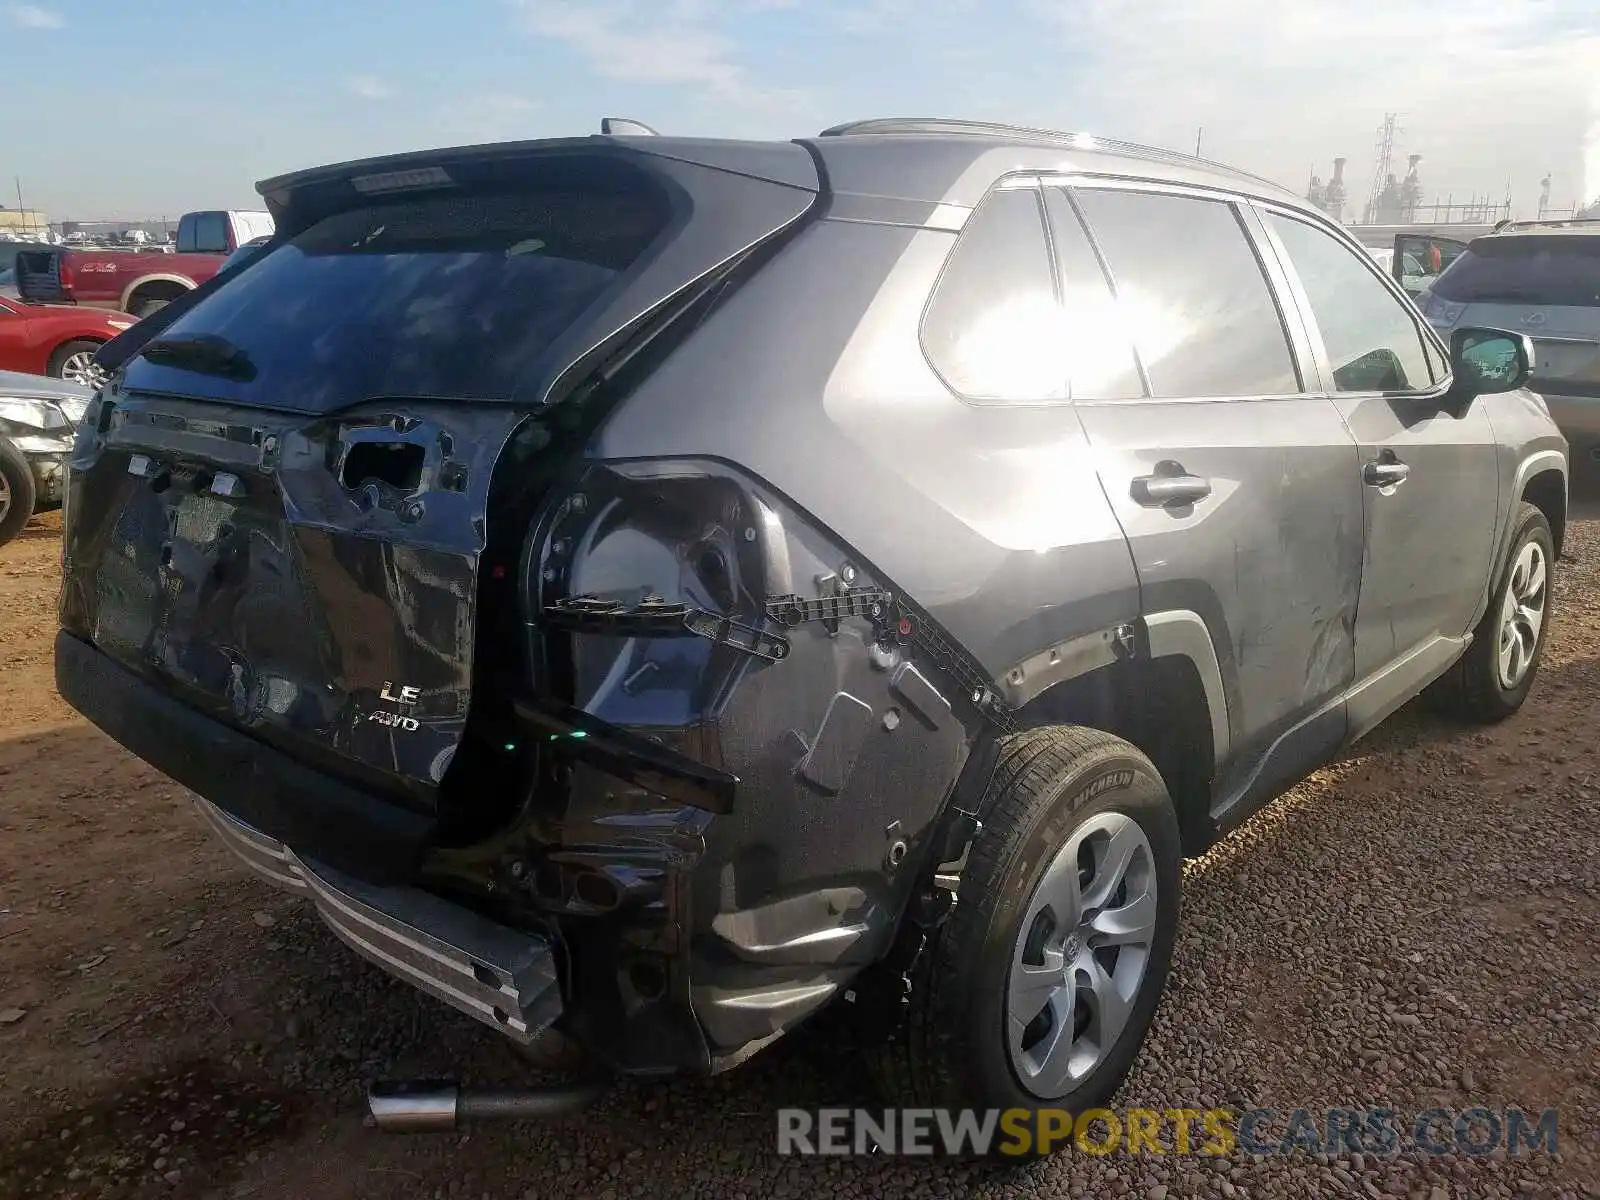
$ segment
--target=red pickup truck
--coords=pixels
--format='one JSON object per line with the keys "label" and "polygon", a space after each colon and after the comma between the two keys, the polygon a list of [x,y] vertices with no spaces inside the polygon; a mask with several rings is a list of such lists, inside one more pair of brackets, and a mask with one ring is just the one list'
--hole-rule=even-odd
{"label": "red pickup truck", "polygon": [[273,231],[273,220],[267,212],[210,210],[187,213],[180,220],[174,253],[146,250],[76,250],[64,248],[23,251],[17,255],[15,271],[17,292],[24,301],[51,304],[76,304],[119,310],[142,318],[214,276],[235,248]]}

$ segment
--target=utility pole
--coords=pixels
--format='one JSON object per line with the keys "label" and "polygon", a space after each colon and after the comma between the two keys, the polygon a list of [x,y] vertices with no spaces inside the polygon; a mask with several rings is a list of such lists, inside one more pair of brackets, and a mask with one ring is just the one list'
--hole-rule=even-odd
{"label": "utility pole", "polygon": [[1203,133],[1203,125],[1197,129],[1194,157],[1199,158],[1201,154],[1201,149]]}

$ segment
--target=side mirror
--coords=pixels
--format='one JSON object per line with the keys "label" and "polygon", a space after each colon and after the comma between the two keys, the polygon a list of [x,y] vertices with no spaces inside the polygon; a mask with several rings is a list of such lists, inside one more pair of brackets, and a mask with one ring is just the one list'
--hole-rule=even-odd
{"label": "side mirror", "polygon": [[1461,400],[1467,401],[1477,396],[1509,392],[1524,386],[1532,375],[1535,363],[1533,343],[1527,335],[1484,328],[1463,328],[1452,331],[1451,360],[1454,379],[1453,390]]}

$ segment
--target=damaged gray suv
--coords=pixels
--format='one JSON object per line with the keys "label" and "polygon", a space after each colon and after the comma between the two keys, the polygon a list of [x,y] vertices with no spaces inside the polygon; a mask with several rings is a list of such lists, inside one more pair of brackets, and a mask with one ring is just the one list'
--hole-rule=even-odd
{"label": "damaged gray suv", "polygon": [[[1180,865],[1426,689],[1473,721],[1502,720],[1521,706],[1537,673],[1566,517],[1567,446],[1527,381],[1533,349],[1521,334],[1460,327],[1446,346],[1358,243],[1290,192],[1195,158],[1080,136],[933,120],[877,120],[790,142],[695,141],[646,131],[433,151],[307,170],[260,184],[278,231],[254,256],[117,338],[72,454],[56,674],[62,695],[116,740],[193,791],[203,818],[258,873],[307,899],[356,953],[522,1044],[574,1044],[611,1073],[715,1072],[734,1066],[823,1009],[847,1017],[898,1103],[999,1108],[1093,1105],[1110,1097],[1129,1069],[1160,1000],[1180,918]],[[561,1108],[564,1095],[387,1087],[371,1094],[382,1126]]]}

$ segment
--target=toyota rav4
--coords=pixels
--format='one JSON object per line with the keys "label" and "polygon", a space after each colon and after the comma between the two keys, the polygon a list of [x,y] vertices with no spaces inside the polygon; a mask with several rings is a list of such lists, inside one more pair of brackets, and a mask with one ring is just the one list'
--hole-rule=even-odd
{"label": "toyota rav4", "polygon": [[[1536,678],[1566,517],[1567,446],[1527,381],[1534,351],[1522,334],[1457,327],[1446,345],[1361,245],[1287,190],[1196,158],[1082,136],[935,120],[876,120],[785,143],[697,140],[634,132],[418,153],[307,170],[260,184],[276,230],[257,254],[136,325],[100,354],[111,375],[82,424],[72,456],[56,672],[61,693],[109,735],[193,791],[203,818],[261,876],[308,899],[343,939],[384,969],[524,1044],[556,1031],[614,1073],[725,1070],[823,1009],[847,1016],[900,1102],[994,1108],[1094,1105],[1128,1072],[1161,996],[1180,918],[1180,865],[1424,691],[1478,722],[1514,714]],[[399,1091],[374,1094],[383,1121],[449,1120],[472,1106]]]}

